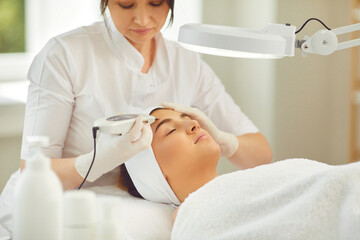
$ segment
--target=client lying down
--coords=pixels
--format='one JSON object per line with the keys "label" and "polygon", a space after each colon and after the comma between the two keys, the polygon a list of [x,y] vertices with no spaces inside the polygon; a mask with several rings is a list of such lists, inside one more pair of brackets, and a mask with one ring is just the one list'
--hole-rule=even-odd
{"label": "client lying down", "polygon": [[152,148],[127,161],[121,168],[122,183],[127,186],[130,194],[153,201],[182,206],[178,210],[172,233],[172,239],[293,239],[360,239],[360,162],[341,166],[333,166],[305,159],[293,159],[281,161],[247,170],[239,171],[218,176],[216,168],[220,155],[220,148],[207,132],[200,127],[198,123],[186,115],[169,109],[157,109],[150,113],[158,119],[152,124],[153,136]]}

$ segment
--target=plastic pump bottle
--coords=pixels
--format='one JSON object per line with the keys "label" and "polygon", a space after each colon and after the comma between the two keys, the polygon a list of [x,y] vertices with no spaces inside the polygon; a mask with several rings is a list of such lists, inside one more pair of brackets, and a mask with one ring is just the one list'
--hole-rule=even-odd
{"label": "plastic pump bottle", "polygon": [[41,148],[48,145],[48,137],[28,137],[27,140],[30,144],[31,148],[35,150],[32,157],[26,160],[26,165],[15,188],[15,200],[13,238],[15,240],[63,240],[63,192],[61,183],[55,173],[51,168],[51,164],[50,159],[43,154]]}

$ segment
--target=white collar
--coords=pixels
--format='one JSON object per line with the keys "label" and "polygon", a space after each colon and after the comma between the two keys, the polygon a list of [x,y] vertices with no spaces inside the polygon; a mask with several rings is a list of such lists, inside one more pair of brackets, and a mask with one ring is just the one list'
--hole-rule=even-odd
{"label": "white collar", "polygon": [[170,71],[170,59],[166,45],[161,33],[160,33],[155,36],[156,48],[156,52],[153,63],[148,73],[146,74],[141,73],[141,70],[144,63],[144,58],[134,46],[118,31],[110,15],[105,20],[105,24],[107,28],[106,40],[110,48],[117,57],[128,67],[134,71],[144,75],[148,75],[152,77],[161,81],[168,79]]}

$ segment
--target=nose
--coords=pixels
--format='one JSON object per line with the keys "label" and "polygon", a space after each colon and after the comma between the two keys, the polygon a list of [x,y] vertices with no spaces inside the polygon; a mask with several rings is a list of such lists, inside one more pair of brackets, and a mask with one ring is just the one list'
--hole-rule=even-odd
{"label": "nose", "polygon": [[186,130],[187,134],[191,135],[192,134],[197,132],[198,129],[199,131],[200,127],[199,123],[195,120],[188,120],[186,123]]}
{"label": "nose", "polygon": [[149,14],[145,6],[138,6],[135,13],[134,22],[138,25],[144,27],[148,25],[150,18]]}

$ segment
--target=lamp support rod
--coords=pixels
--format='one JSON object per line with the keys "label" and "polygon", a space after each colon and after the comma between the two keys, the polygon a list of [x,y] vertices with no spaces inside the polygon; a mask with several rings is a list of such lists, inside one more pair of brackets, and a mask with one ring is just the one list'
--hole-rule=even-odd
{"label": "lamp support rod", "polygon": [[[360,31],[360,22],[359,24],[355,24],[331,30],[337,35],[340,35],[357,31]],[[360,39],[356,39],[348,41],[347,41],[340,43],[339,44],[336,50],[340,50],[349,48],[357,46],[360,46]]]}

